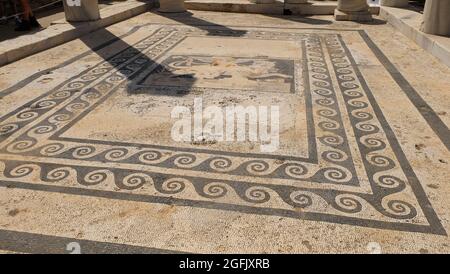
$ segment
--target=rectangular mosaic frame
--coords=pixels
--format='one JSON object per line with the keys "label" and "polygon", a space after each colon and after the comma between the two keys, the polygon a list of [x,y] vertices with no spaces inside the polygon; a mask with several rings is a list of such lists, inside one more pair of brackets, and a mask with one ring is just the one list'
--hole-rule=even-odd
{"label": "rectangular mosaic frame", "polygon": [[[225,152],[219,156],[214,152],[202,151],[199,158],[190,151],[182,151],[167,158],[158,149],[129,149],[130,144],[107,144],[89,141],[83,144],[72,143],[53,134],[64,127],[68,127],[76,114],[101,103],[105,95],[123,86],[128,77],[156,65],[157,56],[188,35],[213,35],[234,37],[239,35],[232,30],[212,26],[207,32],[187,27],[163,27],[145,39],[97,66],[79,75],[80,79],[66,81],[63,85],[0,119],[0,166],[4,166],[1,184],[9,186],[120,199],[144,201],[289,217],[365,226],[440,234],[445,233],[423,190],[347,47],[339,34],[321,34],[262,31],[248,31],[237,39],[283,39],[300,42],[305,50],[303,57],[309,74],[306,78],[312,102],[319,108],[314,111],[314,123],[329,135],[315,136],[317,156],[306,160],[282,157],[269,158],[265,155],[235,164],[231,156]],[[332,76],[337,80],[345,105],[367,175],[366,185],[358,181],[341,116],[341,106],[334,90]],[[235,181],[202,176],[182,176],[187,170],[204,174],[225,174],[247,179]],[[331,166],[311,173],[311,166],[324,159]],[[417,200],[411,202],[394,198],[403,192],[413,193]],[[141,167],[153,166],[170,172],[148,172]],[[76,178],[76,186],[54,185],[63,182],[69,182],[68,178]],[[59,104],[64,104],[64,108],[51,115],[45,114]],[[128,167],[138,164],[139,169],[115,167],[118,163]],[[72,160],[71,164],[61,164],[59,160]],[[28,129],[29,124],[39,120],[39,124]],[[94,167],[92,163],[111,163]],[[302,183],[312,181],[314,186],[307,186]],[[189,198],[183,198],[183,192],[189,193]],[[102,84],[94,84],[104,76]],[[333,64],[329,69],[327,59]],[[105,71],[115,71],[107,76]],[[256,183],[247,178],[257,178]],[[160,45],[165,41],[170,46]],[[38,177],[42,184],[36,183]]]}

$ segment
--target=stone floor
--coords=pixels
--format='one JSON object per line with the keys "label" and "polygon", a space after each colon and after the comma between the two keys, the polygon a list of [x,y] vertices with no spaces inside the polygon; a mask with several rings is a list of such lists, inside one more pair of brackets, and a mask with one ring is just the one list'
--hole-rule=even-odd
{"label": "stone floor", "polygon": [[[82,252],[163,252],[224,253],[248,252],[295,253],[325,252],[364,253],[373,251],[374,244],[384,253],[398,252],[405,253],[450,252],[448,233],[450,229],[450,152],[450,92],[450,69],[381,20],[365,25],[349,22],[333,22],[330,16],[304,18],[205,12],[166,15],[151,11],[76,40],[0,68],[0,251],[5,252],[40,252],[67,253],[68,243],[79,243]],[[274,152],[261,152],[257,142],[175,142],[171,137],[171,110],[176,106],[192,106],[195,98],[202,98],[204,105],[226,106],[235,105],[277,105],[280,109],[280,149]]]}
{"label": "stone floor", "polygon": [[[51,6],[47,8],[42,10],[38,10],[35,15],[42,28],[46,28],[54,22],[65,18],[64,11],[61,3],[61,6]],[[24,35],[29,35],[31,32],[18,32],[14,31],[15,27],[15,20],[11,19],[6,22],[0,22],[0,33],[2,34],[0,38],[0,42],[18,37]],[[123,2],[123,0],[99,0],[99,8],[102,9],[111,5],[118,3]],[[37,34],[41,30],[33,30],[30,34]]]}

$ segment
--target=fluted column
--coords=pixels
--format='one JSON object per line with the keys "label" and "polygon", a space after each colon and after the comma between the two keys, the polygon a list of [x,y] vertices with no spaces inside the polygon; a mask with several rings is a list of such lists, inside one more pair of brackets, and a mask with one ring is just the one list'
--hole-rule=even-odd
{"label": "fluted column", "polygon": [[426,33],[445,36],[450,36],[450,0],[426,0],[423,18],[422,31]]}
{"label": "fluted column", "polygon": [[340,21],[371,21],[372,17],[369,11],[369,6],[366,0],[338,0],[337,8],[335,11],[335,20]]}

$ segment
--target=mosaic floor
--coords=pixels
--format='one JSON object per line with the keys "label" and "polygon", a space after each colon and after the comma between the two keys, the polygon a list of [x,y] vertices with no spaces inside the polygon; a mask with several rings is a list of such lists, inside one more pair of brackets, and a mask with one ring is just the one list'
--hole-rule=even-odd
{"label": "mosaic floor", "polygon": [[[56,83],[28,78],[21,89],[31,86],[34,90],[22,104],[2,109],[0,124],[0,187],[5,190],[19,190],[75,197],[89,197],[116,203],[132,202],[149,206],[184,208],[193,223],[199,215],[189,213],[196,210],[211,212],[215,216],[234,216],[258,218],[263,222],[269,218],[287,219],[301,231],[303,222],[339,225],[343,231],[350,227],[365,229],[434,235],[447,243],[446,230],[413,166],[372,90],[394,90],[407,93],[411,85],[363,28],[335,29],[236,27],[216,24],[202,27],[179,24],[159,24],[151,22],[138,25],[129,33],[134,39],[116,41],[78,55],[71,64],[58,64],[51,78],[62,75]],[[261,152],[257,142],[207,143],[173,141],[170,134],[172,125],[171,110],[178,105],[192,107],[195,98],[202,98],[204,105],[276,105],[280,107],[280,149],[270,153]],[[136,246],[157,247],[149,244],[108,238],[108,232],[103,239],[91,239],[110,245],[114,242]],[[158,250],[198,252],[194,245],[173,248],[161,243]],[[439,146],[446,147],[449,136],[441,135],[435,123],[434,133]],[[26,223],[17,223],[17,231],[36,233],[39,229],[28,229]],[[8,218],[0,217],[8,233],[13,233]],[[146,218],[142,217],[127,222],[132,226],[144,222]],[[367,73],[366,68],[377,67],[377,74]],[[5,91],[5,99],[18,92]],[[72,239],[86,240],[90,237],[68,237]],[[440,129],[449,132],[442,120]],[[61,197],[60,204],[70,203]],[[419,119],[423,119],[420,113],[414,113]],[[446,164],[442,174],[449,171]],[[389,80],[375,82],[375,78]],[[292,252],[302,252],[297,247]],[[152,252],[144,248],[141,252]]]}

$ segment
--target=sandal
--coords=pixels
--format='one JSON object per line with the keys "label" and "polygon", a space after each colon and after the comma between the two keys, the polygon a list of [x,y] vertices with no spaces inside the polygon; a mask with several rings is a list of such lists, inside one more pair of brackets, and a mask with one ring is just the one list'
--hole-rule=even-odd
{"label": "sandal", "polygon": [[15,31],[30,31],[32,28],[29,20],[20,19],[16,19],[16,26]]}
{"label": "sandal", "polygon": [[40,25],[35,17],[36,16],[30,16],[28,20],[22,19],[16,19],[16,26],[15,31],[29,31],[35,28],[41,28],[41,25]]}

